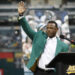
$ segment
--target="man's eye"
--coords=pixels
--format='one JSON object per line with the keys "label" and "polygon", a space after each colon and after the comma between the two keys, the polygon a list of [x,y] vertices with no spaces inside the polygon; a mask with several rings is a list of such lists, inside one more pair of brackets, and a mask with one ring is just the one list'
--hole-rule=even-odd
{"label": "man's eye", "polygon": [[54,27],[49,27],[52,28]]}

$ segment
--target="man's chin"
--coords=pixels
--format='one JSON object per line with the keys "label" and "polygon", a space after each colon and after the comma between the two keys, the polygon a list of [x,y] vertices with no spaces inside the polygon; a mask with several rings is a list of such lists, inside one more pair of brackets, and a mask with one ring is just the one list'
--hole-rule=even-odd
{"label": "man's chin", "polygon": [[55,36],[53,35],[49,35],[50,38],[53,38]]}
{"label": "man's chin", "polygon": [[51,38],[53,38],[53,36],[48,36]]}

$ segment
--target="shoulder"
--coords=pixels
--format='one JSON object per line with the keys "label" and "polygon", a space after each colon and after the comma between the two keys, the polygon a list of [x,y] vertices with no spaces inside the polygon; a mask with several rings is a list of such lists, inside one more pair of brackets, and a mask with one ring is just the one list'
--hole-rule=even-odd
{"label": "shoulder", "polygon": [[39,34],[43,34],[44,32],[40,30],[36,33]]}
{"label": "shoulder", "polygon": [[62,41],[58,38],[57,39],[62,45],[69,46],[67,44]]}
{"label": "shoulder", "polygon": [[57,39],[61,45],[63,49],[67,49],[68,50],[69,49],[69,45],[65,43],[58,38]]}
{"label": "shoulder", "polygon": [[37,37],[46,38],[48,37],[46,33],[41,30],[39,30],[36,34],[35,36]]}

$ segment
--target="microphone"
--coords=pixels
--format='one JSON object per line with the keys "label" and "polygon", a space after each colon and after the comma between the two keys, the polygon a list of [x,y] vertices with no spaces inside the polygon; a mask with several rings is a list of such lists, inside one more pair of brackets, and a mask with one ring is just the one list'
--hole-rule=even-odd
{"label": "microphone", "polygon": [[60,35],[60,36],[61,39],[65,39],[69,41],[73,44],[75,45],[75,41],[73,40],[71,40],[63,35]]}

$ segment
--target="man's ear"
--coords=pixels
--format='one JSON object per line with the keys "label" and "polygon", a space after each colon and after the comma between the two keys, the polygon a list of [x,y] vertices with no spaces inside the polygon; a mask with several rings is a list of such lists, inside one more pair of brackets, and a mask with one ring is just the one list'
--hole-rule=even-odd
{"label": "man's ear", "polygon": [[56,28],[56,31],[58,31],[58,28]]}

